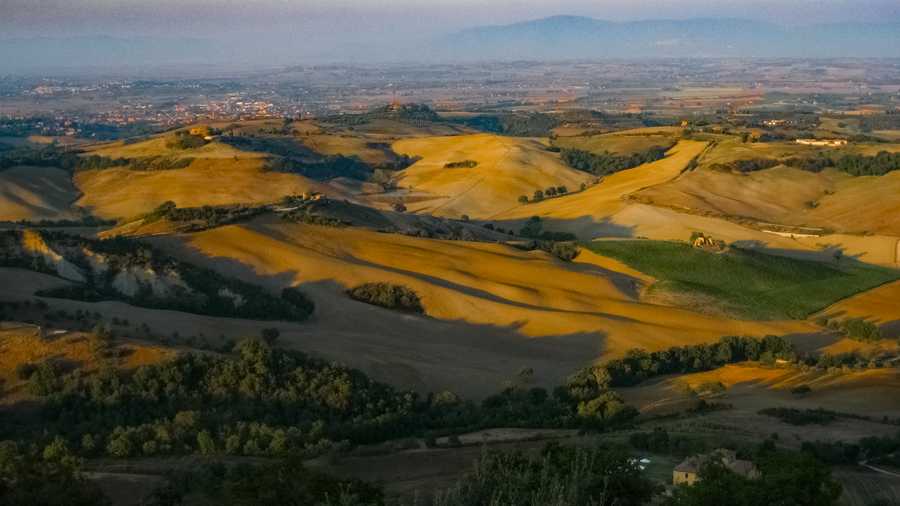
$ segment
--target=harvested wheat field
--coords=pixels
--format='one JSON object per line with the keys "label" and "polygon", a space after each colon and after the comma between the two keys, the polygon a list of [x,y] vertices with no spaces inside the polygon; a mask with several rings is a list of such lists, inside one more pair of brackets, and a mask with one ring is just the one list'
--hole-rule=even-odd
{"label": "harvested wheat field", "polygon": [[245,157],[236,159],[197,158],[187,168],[157,171],[136,171],[123,168],[84,171],[76,174],[75,179],[76,184],[83,194],[77,203],[103,218],[132,218],[152,210],[161,204],[170,200],[180,207],[196,207],[206,205],[220,205],[241,203],[256,204],[273,202],[287,195],[294,195],[312,191],[335,193],[327,186],[299,175],[264,171],[262,158]]}
{"label": "harvested wheat field", "polygon": [[[762,226],[753,228],[720,217],[703,215],[716,213],[698,213],[687,206],[675,205],[664,206],[654,200],[652,205],[641,201],[646,195],[655,192],[665,193],[670,185],[681,185],[683,181],[693,176],[694,172],[682,174],[692,159],[704,153],[705,142],[681,141],[669,153],[665,159],[613,174],[585,191],[518,207],[491,217],[492,221],[518,230],[531,215],[541,217],[547,230],[573,233],[581,239],[591,239],[607,237],[643,237],[659,240],[687,240],[693,232],[704,232],[729,243],[738,242],[743,246],[760,248],[771,253],[826,261],[832,260],[835,251],[867,263],[893,267],[898,267],[897,237],[886,235],[865,235],[835,234],[802,236],[769,231]],[[761,182],[774,196],[778,194],[777,187]],[[769,203],[773,213],[787,207],[774,203]],[[892,199],[881,199],[891,205]],[[784,169],[796,175],[796,170]],[[730,202],[731,207],[741,203]]]}
{"label": "harvested wheat field", "polygon": [[890,197],[900,192],[900,174],[895,172],[882,176],[853,177],[835,170],[814,173],[781,166],[745,174],[700,169],[689,173],[675,181],[639,192],[636,197],[642,202],[695,214],[753,220],[786,225],[814,227],[848,233],[867,234],[900,235],[900,226],[895,218],[900,214],[900,202]]}
{"label": "harvested wheat field", "polygon": [[[285,224],[265,219],[249,225],[230,226],[186,236],[153,239],[153,243],[184,255],[189,261],[274,288],[297,284],[318,304],[312,324],[303,326],[285,342],[378,373],[378,368],[399,366],[434,389],[459,380],[461,370],[468,379],[493,378],[479,393],[488,393],[498,378],[531,363],[541,380],[555,381],[595,359],[621,354],[634,346],[654,350],[674,345],[712,341],[723,335],[791,334],[815,331],[814,325],[800,321],[753,322],[706,316],[686,310],[640,302],[634,295],[635,279],[590,263],[565,264],[541,252],[524,252],[504,245],[430,240],[361,230]],[[343,290],[368,282],[386,282],[408,286],[419,294],[429,318],[401,314],[349,300]],[[404,377],[396,372],[387,379]]]}
{"label": "harvested wheat field", "polygon": [[498,220],[520,219],[536,216],[551,218],[555,220],[571,220],[577,223],[591,222],[600,225],[603,221],[629,205],[622,197],[642,189],[669,181],[676,177],[687,167],[688,163],[704,150],[706,143],[694,141],[680,141],[668,154],[664,159],[607,176],[600,183],[584,191],[567,196],[519,206],[509,211],[493,217]]}
{"label": "harvested wheat field", "polygon": [[[487,134],[445,137],[430,137],[398,141],[393,146],[394,151],[412,156],[422,156],[421,160],[399,174],[398,183],[401,187],[430,194],[432,199],[408,205],[411,211],[459,218],[463,213],[473,218],[487,218],[517,206],[518,196],[532,196],[536,190],[544,190],[549,187],[566,186],[569,191],[574,191],[594,177],[563,165],[557,154],[547,151],[546,146],[537,140],[505,137]],[[466,161],[478,162],[474,167],[445,168],[445,164]]]}
{"label": "harvested wheat field", "polygon": [[73,218],[77,215],[71,207],[80,194],[73,184],[69,173],[61,169],[49,167],[16,167],[0,172],[0,221],[7,221]]}
{"label": "harvested wheat field", "polygon": [[[836,250],[867,263],[897,267],[897,238],[889,235],[864,235],[834,234],[806,237],[768,232],[763,228],[752,228],[715,216],[706,216],[693,210],[690,206],[678,204],[666,205],[653,199],[652,205],[642,202],[647,195],[665,194],[671,186],[678,187],[694,176],[695,172],[683,173],[692,159],[705,154],[705,143],[681,140],[669,153],[665,159],[611,175],[585,191],[533,204],[524,205],[492,217],[496,221],[507,223],[514,229],[520,227],[526,218],[537,215],[545,220],[545,229],[575,233],[581,240],[602,237],[644,237],[661,240],[687,240],[693,232],[701,231],[729,243],[739,241],[746,246],[753,245],[774,253],[828,260]],[[780,189],[760,180],[758,191],[764,190],[776,196]],[[760,205],[769,206],[773,213],[788,207],[773,197],[772,202]],[[723,197],[730,207],[744,205],[731,201],[732,197]],[[796,176],[799,171],[785,168],[784,173]],[[704,184],[698,184],[704,193],[709,191]],[[892,205],[892,199],[881,199]],[[867,179],[839,177],[839,179]]]}

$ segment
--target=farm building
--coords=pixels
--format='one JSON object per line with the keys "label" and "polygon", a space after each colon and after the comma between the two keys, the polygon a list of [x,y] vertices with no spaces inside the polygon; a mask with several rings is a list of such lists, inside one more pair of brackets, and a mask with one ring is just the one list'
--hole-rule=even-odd
{"label": "farm building", "polygon": [[682,484],[691,485],[699,481],[699,473],[701,468],[708,463],[718,460],[727,468],[733,472],[746,478],[755,479],[759,477],[759,472],[755,465],[751,462],[746,460],[737,459],[735,452],[727,449],[718,449],[710,453],[689,457],[673,469],[673,485],[680,485]]}
{"label": "farm building", "polygon": [[844,139],[797,139],[795,142],[802,145],[818,146],[829,147],[835,147],[846,146],[848,143],[848,141]]}

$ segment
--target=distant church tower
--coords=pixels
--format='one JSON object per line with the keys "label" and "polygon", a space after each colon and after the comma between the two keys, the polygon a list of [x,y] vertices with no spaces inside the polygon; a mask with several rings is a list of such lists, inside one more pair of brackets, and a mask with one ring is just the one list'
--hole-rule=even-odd
{"label": "distant church tower", "polygon": [[395,88],[393,91],[392,98],[391,102],[389,106],[389,111],[395,112],[400,110],[402,105],[397,97],[396,90]]}

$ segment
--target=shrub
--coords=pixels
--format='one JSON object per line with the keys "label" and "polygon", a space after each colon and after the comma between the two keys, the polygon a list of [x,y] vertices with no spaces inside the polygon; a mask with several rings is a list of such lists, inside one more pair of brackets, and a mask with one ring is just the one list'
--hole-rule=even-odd
{"label": "shrub", "polygon": [[860,318],[856,318],[846,320],[841,324],[841,328],[848,338],[859,341],[868,342],[872,342],[880,340],[882,336],[879,328],[875,324]]}
{"label": "shrub", "polygon": [[412,290],[407,287],[385,283],[367,283],[356,287],[348,291],[348,295],[355,300],[387,308],[416,313],[424,314],[425,310],[421,303],[419,296]]}
{"label": "shrub", "polygon": [[791,393],[798,396],[809,394],[812,390],[810,386],[803,384],[805,385],[800,385],[791,389]]}
{"label": "shrub", "polygon": [[16,365],[15,372],[17,378],[21,380],[29,380],[36,371],[38,367],[32,363],[21,363]]}
{"label": "shrub", "polygon": [[186,131],[177,131],[172,138],[166,142],[166,146],[171,149],[176,149],[185,150],[198,148],[203,146],[207,143],[202,136],[192,135]]}
{"label": "shrub", "polygon": [[473,168],[477,166],[478,162],[474,160],[462,160],[464,161],[453,162],[449,162],[444,165],[444,168],[452,169],[455,168]]}

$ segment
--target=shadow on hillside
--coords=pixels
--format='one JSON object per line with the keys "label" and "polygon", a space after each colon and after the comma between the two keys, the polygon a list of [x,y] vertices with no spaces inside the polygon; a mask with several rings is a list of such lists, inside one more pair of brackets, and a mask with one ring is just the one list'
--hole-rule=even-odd
{"label": "shadow on hillside", "polygon": [[[261,274],[251,266],[233,258],[209,256],[184,242],[166,241],[159,246],[168,253],[195,264],[208,267],[222,274],[262,286],[276,292],[285,287],[294,285],[314,301],[316,308],[312,318],[303,323],[232,320],[228,334],[276,326],[281,332],[280,344],[358,368],[380,380],[422,392],[450,389],[472,399],[497,392],[504,381],[512,381],[523,368],[534,369],[535,386],[551,387],[560,384],[567,376],[601,356],[606,346],[606,334],[601,331],[534,337],[524,334],[521,329],[530,322],[520,321],[504,325],[471,323],[462,319],[450,320],[389,310],[350,299],[345,292],[347,287],[331,279],[295,284],[302,267],[273,274]],[[418,278],[425,282],[496,302],[535,310],[535,318],[540,317],[539,311],[556,312],[560,311],[516,302],[482,291],[423,274],[371,264],[355,259],[344,259],[359,264]]]}
{"label": "shadow on hillside", "polygon": [[[556,232],[564,232],[573,234],[580,240],[591,240],[601,238],[635,238],[635,227],[612,222],[610,218],[606,217],[598,221],[594,217],[586,215],[573,219],[562,219],[550,217],[541,217],[543,231]],[[496,227],[513,230],[518,233],[529,219],[518,219],[516,220],[483,220],[483,223],[492,223]]]}
{"label": "shadow on hillside", "polygon": [[865,256],[865,252],[855,255],[847,255],[842,244],[826,244],[820,245],[820,250],[808,250],[777,248],[770,247],[766,242],[755,240],[741,240],[732,243],[735,247],[747,250],[752,250],[772,255],[780,256],[812,261],[829,263],[837,267],[844,265],[869,265],[861,259]]}

